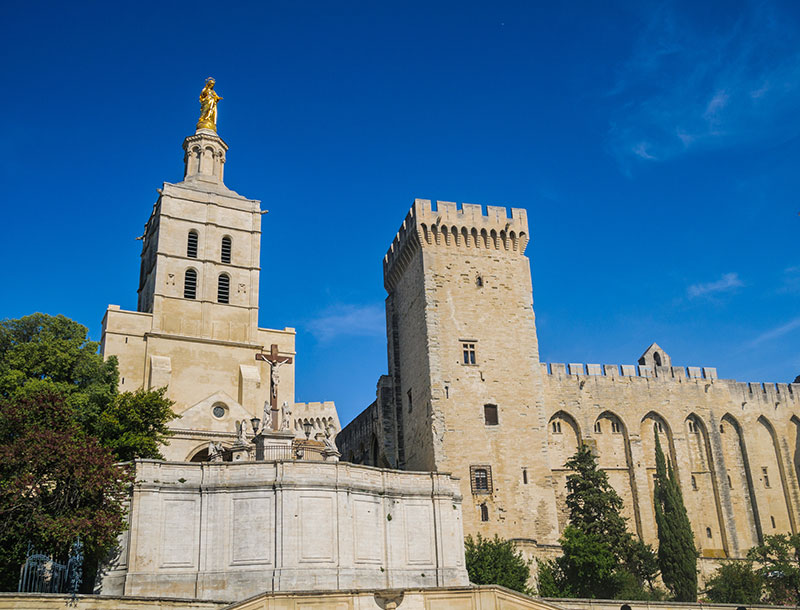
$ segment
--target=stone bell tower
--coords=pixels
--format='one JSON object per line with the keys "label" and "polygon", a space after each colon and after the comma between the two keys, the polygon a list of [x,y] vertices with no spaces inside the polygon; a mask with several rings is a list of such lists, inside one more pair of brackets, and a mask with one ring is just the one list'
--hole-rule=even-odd
{"label": "stone bell tower", "polygon": [[184,172],[182,182],[162,184],[143,233],[137,312],[122,311],[116,306],[110,305],[103,322],[102,354],[118,357],[121,390],[168,387],[168,396],[176,402],[174,410],[182,416],[173,426],[182,431],[163,452],[170,459],[192,459],[196,451],[211,440],[235,439],[235,422],[262,415],[265,401],[294,405],[294,364],[283,365],[276,397],[270,394],[270,361],[255,358],[267,353],[288,362],[294,355],[295,329],[274,330],[258,328],[261,223],[262,213],[259,200],[245,198],[226,186],[223,179],[228,146],[216,131],[216,103],[220,98],[213,91],[213,80],[209,79],[201,95],[201,119],[195,132],[184,140]]}

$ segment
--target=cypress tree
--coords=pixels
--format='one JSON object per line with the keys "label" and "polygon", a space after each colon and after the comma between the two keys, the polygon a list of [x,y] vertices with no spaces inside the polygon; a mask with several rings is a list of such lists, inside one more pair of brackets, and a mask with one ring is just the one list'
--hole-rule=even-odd
{"label": "cypress tree", "polygon": [[671,463],[667,464],[660,443],[657,431],[655,432],[656,479],[654,493],[654,506],[659,539],[658,561],[664,583],[673,595],[676,601],[685,602],[695,602],[697,595],[697,553],[690,524],[683,500],[679,483]]}

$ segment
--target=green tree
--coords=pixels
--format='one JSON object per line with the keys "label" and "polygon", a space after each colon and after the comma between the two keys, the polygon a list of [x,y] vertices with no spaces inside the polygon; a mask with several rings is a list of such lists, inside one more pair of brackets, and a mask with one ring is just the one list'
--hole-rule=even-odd
{"label": "green tree", "polygon": [[24,318],[0,321],[0,397],[13,402],[25,398],[32,398],[41,393],[59,393],[70,408],[71,417],[87,432],[113,451],[116,459],[123,461],[135,458],[160,458],[159,444],[165,444],[170,433],[166,424],[176,417],[171,408],[172,402],[164,396],[164,390],[117,393],[118,372],[115,357],[104,361],[98,350],[99,344],[88,340],[87,328],[61,315],[55,316],[36,313]]}
{"label": "green tree", "polygon": [[761,603],[764,580],[761,574],[754,569],[752,561],[736,561],[734,562],[723,562],[717,569],[706,585],[706,594],[711,602],[718,603],[752,605]]}
{"label": "green tree", "polygon": [[19,319],[7,319],[0,322],[0,397],[14,399],[34,394],[42,389],[54,390],[61,394],[72,409],[74,416],[88,432],[93,433],[101,411],[111,403],[116,393],[118,376],[115,359],[104,360],[98,353],[99,343],[87,340],[87,328],[62,315],[50,316],[39,312]]}
{"label": "green tree", "polygon": [[527,582],[530,576],[530,569],[529,564],[515,548],[511,541],[502,539],[495,535],[494,539],[485,539],[479,533],[474,540],[470,534],[465,540],[465,549],[466,565],[470,581],[475,584],[496,584],[525,593],[530,593]]}
{"label": "green tree", "polygon": [[658,561],[664,583],[676,601],[687,602],[695,602],[697,595],[697,555],[692,530],[684,504],[679,483],[671,464],[667,464],[656,431],[655,438],[656,475],[654,494],[654,506],[659,540]]}
{"label": "green tree", "polygon": [[87,563],[85,582],[90,585],[97,559],[115,547],[117,538],[124,526],[124,504],[132,479],[129,471],[114,464],[114,456],[76,422],[74,410],[61,394],[51,389],[45,389],[32,396],[0,401],[0,590],[15,590],[28,543],[62,557],[66,556],[70,544],[79,536],[84,541]]}
{"label": "green tree", "polygon": [[752,548],[748,553],[748,557],[756,562],[758,566],[758,573],[763,580],[765,587],[765,603],[777,605],[797,605],[800,600],[800,534],[787,535],[783,534],[767,536],[762,544]]}
{"label": "green tree", "polygon": [[111,403],[100,415],[97,430],[101,442],[112,450],[119,461],[128,461],[137,458],[163,459],[159,446],[166,443],[171,433],[166,424],[177,416],[171,409],[173,402],[165,397],[166,387],[152,391],[147,391],[140,389],[135,392],[125,392],[117,395]]}
{"label": "green tree", "polygon": [[540,595],[545,591],[552,596],[602,598],[616,598],[623,594],[629,598],[643,599],[657,596],[653,583],[657,572],[653,550],[635,538],[627,531],[625,519],[620,513],[624,503],[610,484],[606,473],[598,468],[596,460],[589,446],[584,444],[564,465],[574,472],[567,477],[567,490],[566,505],[569,511],[569,524],[565,529],[560,540],[563,554],[553,561],[540,563]]}

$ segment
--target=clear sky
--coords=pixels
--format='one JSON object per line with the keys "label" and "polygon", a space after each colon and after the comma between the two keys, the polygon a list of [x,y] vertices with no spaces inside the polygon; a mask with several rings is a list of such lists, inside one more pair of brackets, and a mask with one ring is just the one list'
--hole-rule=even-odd
{"label": "clear sky", "polygon": [[142,229],[162,182],[182,179],[182,139],[194,131],[202,82],[211,74],[220,93],[219,132],[229,145],[226,185],[270,210],[263,220],[260,326],[297,328],[297,400],[335,400],[344,424],[374,399],[376,378],[386,370],[381,259],[415,197],[527,208],[534,301],[543,362],[632,363],[655,340],[681,365],[716,366],[722,378],[788,382],[800,373],[800,26],[800,2],[783,2],[357,2],[7,2],[3,4],[0,44],[3,80],[0,167],[5,234],[0,246],[4,263],[0,317],[17,317],[36,311],[65,314],[87,325],[96,340],[107,303],[135,310]]}

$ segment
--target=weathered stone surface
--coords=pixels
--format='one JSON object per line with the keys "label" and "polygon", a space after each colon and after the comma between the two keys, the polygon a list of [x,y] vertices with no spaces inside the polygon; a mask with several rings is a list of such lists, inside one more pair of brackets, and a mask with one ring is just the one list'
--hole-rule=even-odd
{"label": "weathered stone surface", "polygon": [[137,462],[129,531],[124,534],[119,559],[106,573],[100,590],[106,594],[167,596],[209,599],[239,600],[263,591],[401,588],[464,585],[468,583],[464,561],[461,497],[458,481],[445,474],[390,471],[341,463],[307,462],[174,463],[145,460]]}

